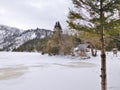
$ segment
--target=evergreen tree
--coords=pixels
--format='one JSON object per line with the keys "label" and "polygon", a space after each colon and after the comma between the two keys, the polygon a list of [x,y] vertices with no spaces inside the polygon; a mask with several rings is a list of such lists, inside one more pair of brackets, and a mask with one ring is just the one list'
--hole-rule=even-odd
{"label": "evergreen tree", "polygon": [[62,28],[59,22],[60,21],[56,22],[55,27],[54,25],[54,30],[52,38],[52,40],[53,38],[56,44],[60,44],[62,40]]}
{"label": "evergreen tree", "polygon": [[50,55],[55,55],[60,53],[60,47],[62,40],[62,29],[60,24],[58,20],[58,23],[57,21],[54,27],[53,35],[51,36],[50,41],[49,39],[46,45],[46,47],[44,51],[48,53]]}
{"label": "evergreen tree", "polygon": [[[78,46],[78,41],[80,41],[80,40],[72,36],[67,34],[63,34],[62,29],[62,28],[59,22],[56,22],[56,23],[54,27],[53,35],[51,37],[48,41],[46,45],[43,50],[43,54],[44,52],[49,54],[50,55],[54,55],[61,54],[68,55],[69,54],[70,55],[72,51],[72,48],[76,46],[77,44]],[[76,39],[78,40],[75,40]]]}
{"label": "evergreen tree", "polygon": [[118,33],[120,29],[120,0],[72,0],[72,1],[74,5],[75,9],[71,10],[70,8],[69,16],[69,20],[67,21],[70,27],[71,28],[73,29],[82,31],[82,30],[87,32],[100,34],[101,42],[101,80],[102,84],[101,86],[101,90],[107,90],[107,85],[106,68],[106,62],[105,45],[105,40],[104,38],[105,34],[115,31]]}

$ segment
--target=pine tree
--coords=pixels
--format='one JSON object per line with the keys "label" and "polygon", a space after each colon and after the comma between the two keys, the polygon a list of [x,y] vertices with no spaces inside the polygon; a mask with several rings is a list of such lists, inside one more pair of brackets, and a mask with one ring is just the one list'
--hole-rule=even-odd
{"label": "pine tree", "polygon": [[101,86],[101,90],[107,90],[107,80],[106,69],[106,65],[105,42],[105,34],[109,34],[113,30],[117,32],[118,33],[120,29],[120,0],[72,0],[72,1],[74,5],[75,9],[71,10],[70,8],[69,17],[68,15],[69,20],[67,21],[70,27],[71,28],[76,30],[85,31],[87,32],[100,34],[101,42],[101,80],[102,84]]}
{"label": "pine tree", "polygon": [[60,44],[62,39],[62,28],[59,21],[57,22],[56,23],[54,27],[54,30],[52,38],[53,38],[56,43],[56,44]]}
{"label": "pine tree", "polygon": [[46,49],[45,52],[46,52],[50,55],[55,55],[60,53],[60,48],[62,40],[62,28],[59,22],[60,21],[56,22],[55,26],[54,27],[53,35],[51,37],[48,41],[45,49]]}

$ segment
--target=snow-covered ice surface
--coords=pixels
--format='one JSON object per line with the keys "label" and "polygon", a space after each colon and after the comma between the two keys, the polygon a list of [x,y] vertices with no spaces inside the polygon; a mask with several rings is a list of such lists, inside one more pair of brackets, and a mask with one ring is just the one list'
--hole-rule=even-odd
{"label": "snow-covered ice surface", "polygon": [[[42,55],[39,53],[31,53],[23,52],[25,53],[17,52],[0,52],[0,90],[100,90],[101,88],[101,83],[100,72],[101,74],[100,67],[101,64],[100,59],[100,55],[99,55],[96,57],[92,57],[89,59],[82,60],[80,57],[60,56],[54,56]],[[120,54],[119,52],[118,57],[113,56],[111,52],[108,52],[107,55],[107,74],[108,90],[120,90]]]}

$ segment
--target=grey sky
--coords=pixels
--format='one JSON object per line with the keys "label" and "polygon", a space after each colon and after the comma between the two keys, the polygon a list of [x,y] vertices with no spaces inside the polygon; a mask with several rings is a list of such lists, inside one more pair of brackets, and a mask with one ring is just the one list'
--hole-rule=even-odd
{"label": "grey sky", "polygon": [[38,27],[40,28],[53,29],[54,25],[56,21],[60,21],[63,28],[67,27],[66,26],[66,21],[68,13],[68,9],[71,5],[71,0],[0,0],[0,24],[7,25],[23,29],[37,28]]}

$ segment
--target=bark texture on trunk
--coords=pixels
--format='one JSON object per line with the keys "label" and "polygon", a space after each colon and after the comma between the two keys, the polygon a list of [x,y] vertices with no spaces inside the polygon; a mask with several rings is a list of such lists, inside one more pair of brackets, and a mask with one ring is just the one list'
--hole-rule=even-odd
{"label": "bark texture on trunk", "polygon": [[107,77],[106,72],[106,55],[104,51],[101,53],[101,82],[102,86],[101,84],[101,90],[107,90],[107,79],[106,75]]}
{"label": "bark texture on trunk", "polygon": [[106,52],[105,54],[106,50],[105,52],[105,46],[104,33],[104,18],[103,5],[103,0],[100,0],[100,13],[101,27],[101,90],[107,90],[107,81],[106,68]]}

